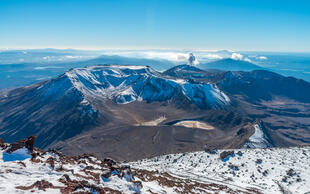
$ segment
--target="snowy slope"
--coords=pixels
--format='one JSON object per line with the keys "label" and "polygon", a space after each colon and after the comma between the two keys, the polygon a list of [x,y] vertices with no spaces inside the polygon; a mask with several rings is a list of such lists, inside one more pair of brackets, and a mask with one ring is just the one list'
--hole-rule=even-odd
{"label": "snowy slope", "polygon": [[[56,153],[50,152],[42,153],[37,160],[25,159],[24,160],[8,161],[2,160],[2,153],[1,151],[0,164],[1,169],[0,186],[0,193],[41,193],[45,191],[49,193],[61,193],[61,190],[65,190],[71,192],[70,188],[68,188],[69,182],[66,176],[68,176],[72,182],[76,181],[78,185],[82,180],[87,181],[84,188],[76,189],[76,191],[90,191],[95,188],[91,186],[87,187],[87,184],[96,186],[97,187],[104,186],[112,189],[116,189],[128,193],[134,193],[141,190],[139,185],[129,181],[131,174],[128,174],[123,177],[116,176],[110,176],[109,178],[99,177],[100,174],[98,174],[98,179],[95,179],[96,175],[91,173],[101,173],[108,172],[109,168],[104,166],[100,161],[93,157],[89,156],[75,160],[71,158],[64,158]],[[31,188],[30,188],[33,184],[38,185]],[[46,188],[40,188],[39,185]],[[85,169],[91,169],[88,171]],[[60,180],[63,179],[68,181]]]}
{"label": "snowy slope", "polygon": [[127,165],[120,165],[110,159],[101,160],[89,154],[86,154],[74,157],[68,157],[56,151],[44,151],[33,148],[33,143],[30,139],[34,140],[33,136],[13,144],[5,144],[0,139],[0,193],[60,193],[64,194],[71,193],[88,193],[92,194],[103,193],[171,193],[204,193],[211,192],[232,193],[249,193],[249,190],[237,188],[231,188],[221,184],[207,184],[199,182],[195,180],[188,180],[165,173],[161,173],[157,171],[153,171],[134,169]]}
{"label": "snowy slope", "polygon": [[[75,193],[79,192],[94,193],[197,193],[276,193],[306,193],[310,191],[310,147],[275,148],[265,149],[249,149],[210,151],[167,155],[123,164],[119,164],[110,159],[101,160],[89,154],[82,155],[75,157],[69,157],[55,151],[42,151],[35,148],[31,151],[28,140],[23,140],[14,144],[5,144],[0,142],[0,193]],[[15,148],[12,152],[8,150]]]}
{"label": "snowy slope", "polygon": [[74,69],[67,72],[61,77],[58,79],[63,79],[59,86],[47,87],[50,88],[55,88],[59,91],[48,91],[52,93],[54,98],[66,92],[71,91],[79,92],[86,101],[91,98],[108,99],[113,100],[117,103],[122,104],[130,103],[134,101],[145,101],[149,102],[156,101],[166,101],[173,100],[176,96],[181,95],[192,103],[201,108],[212,107],[220,107],[229,104],[230,100],[228,96],[218,89],[217,85],[206,83],[191,83],[185,80],[167,78],[149,67],[145,66],[132,66],[110,65],[101,65],[97,66],[92,66]]}
{"label": "snowy slope", "polygon": [[260,122],[254,125],[255,131],[253,135],[249,137],[249,138],[245,144],[244,144],[243,148],[268,148],[273,147],[273,146],[270,140],[264,132],[264,128],[263,127],[262,122]]}
{"label": "snowy slope", "polygon": [[[310,192],[310,147],[294,147],[292,148],[280,148],[258,149],[221,150],[215,154],[204,152],[198,152],[166,155],[149,159],[128,163],[133,167],[141,169],[153,170],[157,170],[161,172],[166,172],[174,176],[194,180],[205,183],[213,183],[225,185],[231,188],[248,189],[252,188],[259,192],[268,194],[271,193],[298,193],[302,194]],[[220,155],[223,153],[228,153],[227,160],[222,160]],[[227,152],[232,150],[234,153]]]}

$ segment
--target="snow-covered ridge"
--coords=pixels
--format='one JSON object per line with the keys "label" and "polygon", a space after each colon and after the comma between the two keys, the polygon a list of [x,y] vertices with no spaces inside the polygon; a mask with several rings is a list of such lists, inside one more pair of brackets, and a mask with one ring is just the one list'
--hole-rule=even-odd
{"label": "snow-covered ridge", "polygon": [[246,148],[268,148],[273,147],[272,142],[271,144],[270,140],[264,132],[264,127],[262,122],[258,122],[257,124],[254,124],[254,127],[255,131],[253,135],[249,137],[249,138],[246,143],[245,143],[243,147]]}
{"label": "snow-covered ridge", "polygon": [[76,89],[83,94],[83,97],[87,99],[95,97],[97,98],[114,100],[116,103],[123,104],[130,103],[134,101],[145,101],[149,102],[156,101],[162,101],[173,100],[176,96],[181,95],[200,108],[211,107],[220,107],[229,104],[230,100],[228,96],[220,90],[215,84],[205,83],[191,83],[185,80],[168,78],[162,75],[151,68],[146,66],[134,66],[112,65],[100,65],[74,69],[65,73],[65,75]]}
{"label": "snow-covered ridge", "polygon": [[250,193],[272,193],[276,194],[287,193],[291,193],[302,194],[310,192],[310,146],[306,147],[277,148],[259,149],[247,149],[225,150],[214,151],[208,150],[204,151],[180,154],[173,154],[156,157],[128,163],[131,167],[136,168],[150,170],[157,170],[163,173],[168,173],[174,176],[202,182],[206,184],[209,183],[221,184],[230,188],[241,189],[253,189]]}

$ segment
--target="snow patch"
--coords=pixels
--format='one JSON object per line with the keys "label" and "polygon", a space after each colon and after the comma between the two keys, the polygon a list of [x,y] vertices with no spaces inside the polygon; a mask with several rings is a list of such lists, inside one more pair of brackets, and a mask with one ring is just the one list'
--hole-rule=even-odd
{"label": "snow patch", "polygon": [[268,138],[264,132],[261,124],[256,124],[254,125],[255,131],[253,135],[249,137],[248,141],[245,143],[243,147],[246,148],[265,148],[272,147],[272,145],[269,141]]}

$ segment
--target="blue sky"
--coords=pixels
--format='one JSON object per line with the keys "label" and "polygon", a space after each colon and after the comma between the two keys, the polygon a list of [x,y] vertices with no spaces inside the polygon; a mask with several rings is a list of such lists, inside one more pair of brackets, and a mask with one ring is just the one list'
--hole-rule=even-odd
{"label": "blue sky", "polygon": [[0,48],[72,48],[89,49],[112,48],[145,49],[153,48],[192,49],[228,49],[246,51],[277,51],[310,52],[310,1],[260,0],[146,0],[82,0],[0,0]]}

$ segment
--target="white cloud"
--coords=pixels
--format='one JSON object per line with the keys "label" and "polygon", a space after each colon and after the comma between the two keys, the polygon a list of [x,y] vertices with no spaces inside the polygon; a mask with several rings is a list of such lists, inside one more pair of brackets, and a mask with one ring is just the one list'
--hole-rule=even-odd
{"label": "white cloud", "polygon": [[207,54],[205,55],[202,56],[208,59],[223,59],[223,57],[217,54]]}
{"label": "white cloud", "polygon": [[127,57],[137,58],[156,59],[163,59],[173,61],[187,61],[187,59],[188,53],[182,52],[164,51],[133,51],[121,51],[115,50],[117,51],[106,51],[102,54],[109,55],[117,55]]}
{"label": "white cloud", "polygon": [[48,60],[52,59],[51,58],[50,56],[45,56],[41,59]]}
{"label": "white cloud", "polygon": [[110,55],[117,55],[127,57],[138,58],[155,59],[160,60],[162,59],[172,61],[178,63],[180,63],[187,62],[188,58],[188,55],[191,51],[195,56],[197,65],[199,60],[202,61],[211,60],[222,59],[226,57],[221,54],[216,53],[213,51],[203,51],[199,50],[195,51],[169,50],[123,50],[125,51],[117,50],[106,50],[106,51],[101,54]]}
{"label": "white cloud", "polygon": [[245,57],[245,56],[239,53],[232,53],[231,58],[234,60],[241,60],[249,62],[252,62],[249,57]]}
{"label": "white cloud", "polygon": [[69,56],[65,56],[65,58],[72,59],[76,59],[83,58],[83,56],[73,56],[67,55]]}
{"label": "white cloud", "polygon": [[33,68],[36,70],[42,70],[49,69],[53,69],[64,68],[60,66],[40,66]]}
{"label": "white cloud", "polygon": [[243,55],[239,53],[232,53],[231,58],[235,60],[242,60],[243,59]]}
{"label": "white cloud", "polygon": [[263,60],[267,60],[267,57],[265,56],[258,56],[257,59]]}

